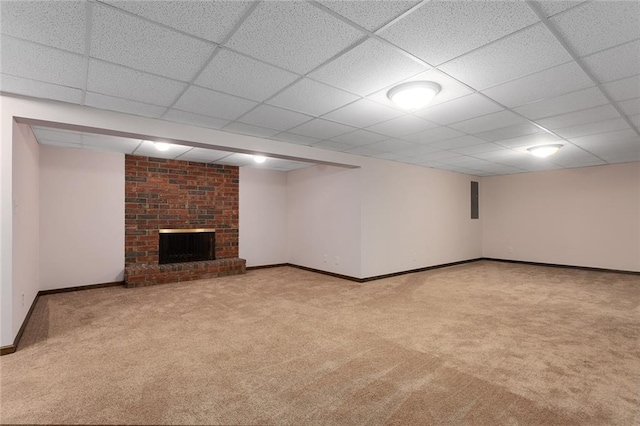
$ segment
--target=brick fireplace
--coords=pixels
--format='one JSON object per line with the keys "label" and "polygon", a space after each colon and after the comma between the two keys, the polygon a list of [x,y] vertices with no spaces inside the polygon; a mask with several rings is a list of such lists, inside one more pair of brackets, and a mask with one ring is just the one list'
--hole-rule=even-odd
{"label": "brick fireplace", "polygon": [[[237,274],[245,272],[245,261],[238,258],[239,167],[126,155],[125,160],[125,280],[127,288]],[[159,264],[159,252],[160,230],[186,230],[196,228],[215,228],[215,260],[209,260],[181,263]]]}

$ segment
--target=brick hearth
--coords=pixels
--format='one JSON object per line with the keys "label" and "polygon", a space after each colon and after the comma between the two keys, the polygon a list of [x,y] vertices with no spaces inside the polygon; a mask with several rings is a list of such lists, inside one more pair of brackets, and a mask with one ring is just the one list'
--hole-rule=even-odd
{"label": "brick hearth", "polygon": [[[129,287],[190,280],[245,273],[245,261],[238,258],[239,169],[234,166],[208,164],[126,155],[125,163],[125,283]],[[200,228],[212,228],[216,229],[215,260],[211,261],[163,265],[158,265],[159,228],[179,229]]]}

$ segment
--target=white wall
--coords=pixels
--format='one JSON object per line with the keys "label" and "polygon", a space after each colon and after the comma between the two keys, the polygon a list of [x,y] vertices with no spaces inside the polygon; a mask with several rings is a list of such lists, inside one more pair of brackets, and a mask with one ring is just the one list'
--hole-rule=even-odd
{"label": "white wall", "polygon": [[481,184],[484,222],[483,235],[483,255],[487,257],[634,271],[640,271],[640,162],[484,178]]}
{"label": "white wall", "polygon": [[44,290],[121,281],[124,277],[124,234],[125,230],[124,213],[124,154],[46,146],[40,148],[40,289]]}
{"label": "white wall", "polygon": [[484,214],[480,211],[480,219],[470,220],[470,181],[479,181],[478,177],[397,163],[372,160],[362,171],[362,276],[368,277],[482,257],[482,222]]}
{"label": "white wall", "polygon": [[287,196],[287,172],[254,168],[240,167],[239,188],[239,256],[247,261],[247,266],[256,266],[288,263],[286,218]]}
{"label": "white wall", "polygon": [[314,166],[289,172],[287,182],[287,214],[289,250],[289,263],[354,277],[361,277],[360,236],[361,229],[360,206],[360,169],[348,169],[325,166]]}
{"label": "white wall", "polygon": [[[12,336],[16,335],[39,289],[39,163],[40,153],[39,146],[29,126],[13,124],[13,179],[12,183],[13,207],[13,243],[12,258],[13,284],[12,305],[13,309],[12,320]],[[12,341],[3,341],[3,345],[12,344]]]}

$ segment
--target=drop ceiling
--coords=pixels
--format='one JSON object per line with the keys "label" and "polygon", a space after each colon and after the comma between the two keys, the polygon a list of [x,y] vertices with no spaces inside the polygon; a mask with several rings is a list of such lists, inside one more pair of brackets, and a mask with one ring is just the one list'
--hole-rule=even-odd
{"label": "drop ceiling", "polygon": [[[303,145],[482,176],[640,161],[640,2],[632,1],[269,1],[2,1],[0,90],[5,93],[44,98]],[[429,107],[411,113],[396,108],[385,95],[397,83],[425,79],[439,83],[443,88]],[[526,148],[547,143],[563,143],[560,153],[547,159],[532,158]]]}

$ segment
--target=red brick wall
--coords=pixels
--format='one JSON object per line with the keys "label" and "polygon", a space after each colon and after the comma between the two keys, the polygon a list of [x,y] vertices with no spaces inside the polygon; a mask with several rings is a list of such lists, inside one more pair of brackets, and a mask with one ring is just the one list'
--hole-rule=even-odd
{"label": "red brick wall", "polygon": [[158,264],[158,229],[167,228],[216,228],[216,259],[238,258],[238,250],[239,169],[234,166],[219,165],[125,155],[125,264]]}

